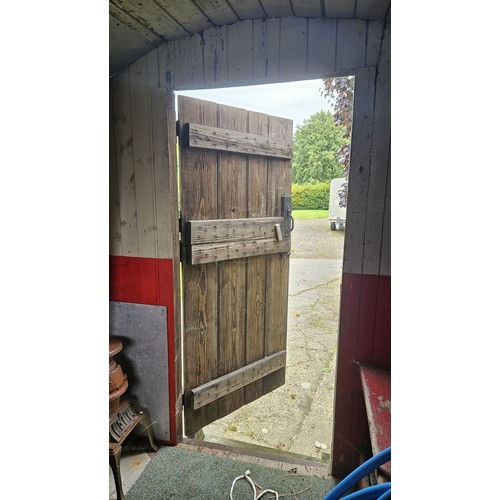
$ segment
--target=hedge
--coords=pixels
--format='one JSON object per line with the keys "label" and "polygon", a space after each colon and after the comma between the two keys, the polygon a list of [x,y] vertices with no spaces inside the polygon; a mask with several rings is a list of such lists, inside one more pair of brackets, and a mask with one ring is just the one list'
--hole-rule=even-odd
{"label": "hedge", "polygon": [[327,210],[329,206],[330,183],[324,182],[326,183],[306,184],[292,184],[292,209],[301,210]]}

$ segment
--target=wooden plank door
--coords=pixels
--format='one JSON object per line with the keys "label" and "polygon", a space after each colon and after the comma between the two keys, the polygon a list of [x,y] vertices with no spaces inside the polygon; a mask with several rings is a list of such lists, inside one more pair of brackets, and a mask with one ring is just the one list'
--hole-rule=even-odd
{"label": "wooden plank door", "polygon": [[286,203],[291,194],[291,165],[293,122],[289,120],[187,97],[178,96],[179,121],[182,247],[184,386],[184,414],[185,434],[189,435],[284,384],[285,380],[287,313],[290,234],[293,224]]}

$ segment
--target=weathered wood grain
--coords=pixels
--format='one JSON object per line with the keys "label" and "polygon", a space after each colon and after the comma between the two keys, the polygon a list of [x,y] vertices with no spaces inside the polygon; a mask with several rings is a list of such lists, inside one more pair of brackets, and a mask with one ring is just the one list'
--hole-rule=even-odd
{"label": "weathered wood grain", "polygon": [[253,39],[253,22],[249,19],[227,27],[228,61],[228,75],[229,81],[235,82],[248,81],[249,79],[253,80],[253,46],[247,42]]}
{"label": "weathered wood grain", "polygon": [[282,351],[254,362],[196,388],[192,389],[194,405],[195,410],[205,405],[244,387],[286,366],[286,351]]}
{"label": "weathered wood grain", "polygon": [[293,142],[279,139],[271,139],[264,136],[220,128],[207,126],[191,123],[187,123],[184,127],[188,147],[211,149],[230,152],[291,159],[293,155]]}
{"label": "weathered wood grain", "polygon": [[333,19],[308,19],[307,69],[307,73],[312,76],[323,76],[333,72],[335,67],[336,43],[337,21]]}
{"label": "weathered wood grain", "polygon": [[132,131],[131,105],[129,91],[129,71],[125,70],[118,75],[111,81],[111,98],[113,106],[113,113],[114,133],[116,157],[118,194],[120,206],[120,218],[122,251],[124,256],[138,256],[137,216],[135,206],[135,188],[134,155]]}
{"label": "weathered wood grain", "polygon": [[137,220],[138,257],[157,257],[157,227],[154,190],[154,182],[152,152],[151,121],[150,113],[151,109],[148,83],[147,56],[144,56],[129,67],[130,81],[130,93],[132,128],[134,151],[133,157],[134,165],[135,191],[135,204]]}
{"label": "weathered wood grain", "polygon": [[280,42],[280,52],[279,71],[280,77],[296,77],[307,73],[307,19],[299,17],[281,17]]}
{"label": "weathered wood grain", "polygon": [[[264,356],[265,320],[265,297],[266,256],[259,256],[247,259],[247,297],[246,308],[247,312],[246,319],[246,363],[251,363]],[[248,156],[248,176],[247,205],[248,217],[265,217],[267,213],[267,177],[268,161],[266,157]],[[269,118],[267,114],[250,112],[248,123],[248,133],[269,136]],[[245,403],[247,404],[264,394],[263,389],[263,380],[260,379],[245,387]]]}
{"label": "weathered wood grain", "polygon": [[110,143],[109,148],[109,249],[110,255],[122,255],[121,235],[120,212],[120,202],[118,188],[118,183],[115,140],[114,135],[113,117],[114,115],[112,105],[113,101],[111,98],[109,104],[110,108],[109,115],[110,119],[109,136]]}
{"label": "weathered wood grain", "polygon": [[241,240],[248,240],[271,239],[274,237],[274,228],[275,224],[284,224],[286,220],[282,217],[260,217],[262,218],[228,219],[207,220],[199,221],[187,221],[188,230],[186,236],[187,240],[186,243],[194,245],[198,244],[218,242],[231,242]]}
{"label": "weathered wood grain", "polygon": [[[288,284],[289,270],[289,254],[279,254],[267,256],[266,281],[265,355],[269,355],[286,349],[287,313]],[[290,162],[280,159],[269,159],[268,178],[268,188],[267,211],[270,216],[277,216],[281,211],[281,195],[291,195],[291,167]],[[288,140],[293,134],[293,121],[281,118],[269,117],[269,136]],[[267,376],[264,381],[264,389],[266,393],[285,383],[285,368]]]}
{"label": "weathered wood grain", "polygon": [[[203,266],[183,266],[184,338],[184,386],[187,391],[219,376],[217,368],[218,362],[217,332],[219,320],[218,315],[218,264],[208,264]],[[183,147],[181,151],[181,212],[183,219],[217,219],[217,205],[212,201],[217,199],[217,153],[212,151],[187,149]],[[215,104],[191,100],[183,96],[178,96],[179,119],[181,127],[186,120],[217,127],[217,109]],[[198,410],[185,412],[185,434],[190,435],[204,425],[217,419],[217,404],[213,403]],[[186,405],[189,409],[190,402],[187,398]]]}
{"label": "weathered wood grain", "polygon": [[[208,243],[190,246],[186,253],[186,260],[188,264],[197,265],[213,262],[221,262],[230,260],[247,258],[262,255],[269,255],[290,252],[291,248],[290,239],[286,239],[278,240],[274,234],[272,239],[247,240],[228,243]],[[273,226],[273,233],[276,231]]]}
{"label": "weathered wood grain", "polygon": [[[286,257],[271,264],[271,273],[278,283],[271,294],[270,305],[276,309],[278,319],[273,321],[274,311],[266,311],[267,301],[268,260],[271,256],[246,257],[219,262],[184,265],[186,280],[198,279],[198,275],[191,273],[193,268],[204,269],[209,266],[216,266],[217,289],[215,303],[217,353],[216,358],[216,374],[198,385],[203,385],[213,378],[220,378],[260,359],[266,352],[266,335],[270,355],[286,349],[286,319],[288,283],[288,263],[290,239],[278,239],[275,226],[285,221],[281,217],[281,195],[290,193],[291,171],[289,159],[258,157],[253,155],[222,151],[217,152],[189,147],[184,137],[181,141],[181,165],[185,156],[191,164],[190,175],[201,176],[202,172],[193,170],[203,165],[197,155],[204,151],[213,155],[211,159],[217,170],[217,192],[207,197],[202,196],[203,181],[197,180],[186,193],[190,198],[189,204],[204,208],[209,205],[216,208],[218,222],[212,217],[186,217],[186,212],[182,210],[184,240],[190,223],[196,229],[191,233],[195,240],[203,242],[192,246],[193,255],[197,247],[210,248],[217,260],[221,260],[221,249],[238,249],[239,257],[251,245],[272,245],[280,248]],[[224,416],[284,382],[284,367],[240,387],[196,409],[192,391],[194,376],[185,386],[185,409],[186,433],[191,433],[216,419]],[[269,133],[269,116],[217,104],[217,126],[229,130],[265,136]],[[279,126],[274,129],[273,137],[279,140],[292,141],[292,121],[278,118]],[[185,283],[186,293],[191,298],[184,303],[186,317],[191,318],[198,305],[191,306],[196,293],[192,283]],[[260,224],[266,219],[271,221],[267,230],[271,235],[271,240],[263,239],[247,228]],[[196,334],[192,333],[185,356],[189,358],[188,350],[196,350]],[[202,116],[206,101],[194,100]],[[185,370],[201,367],[192,361],[185,362]],[[180,120],[182,127],[188,121],[184,116]],[[202,120],[194,123],[213,126]],[[276,300],[282,300],[285,304],[277,305]],[[236,241],[225,241],[236,236]],[[268,321],[272,328],[266,327]],[[179,118],[182,112],[179,107]]]}
{"label": "weathered wood grain", "polygon": [[355,81],[350,165],[349,182],[349,196],[346,222],[343,271],[349,273],[361,274],[362,270],[364,247],[364,231],[366,223],[366,211],[372,149],[373,127],[373,107],[375,91],[375,69],[368,68],[356,73]]}
{"label": "weathered wood grain", "polygon": [[[245,364],[245,341],[246,329],[245,314],[246,292],[246,260],[223,261],[219,265],[219,325],[218,338],[219,352],[218,375],[224,375],[236,369]],[[246,203],[247,187],[247,158],[243,155],[227,152],[220,152],[218,159],[218,217],[226,219],[230,218],[237,219],[246,217],[247,213]],[[243,132],[247,132],[247,111],[229,106],[218,105],[218,127]],[[228,414],[244,404],[244,393],[242,389],[222,398],[218,402],[218,414],[219,418]]]}

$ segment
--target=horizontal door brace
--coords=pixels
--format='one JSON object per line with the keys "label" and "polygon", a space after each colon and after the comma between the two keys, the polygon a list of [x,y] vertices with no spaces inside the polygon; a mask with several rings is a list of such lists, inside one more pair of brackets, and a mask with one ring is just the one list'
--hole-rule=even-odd
{"label": "horizontal door brace", "polygon": [[286,366],[286,351],[284,350],[277,353],[273,354],[207,383],[197,387],[191,390],[193,398],[194,410],[198,409],[214,401],[272,373]]}
{"label": "horizontal door brace", "polygon": [[243,132],[234,131],[215,127],[190,123],[186,123],[184,126],[182,143],[184,147],[200,148],[237,153],[288,159],[292,159],[293,153],[293,141],[287,140]]}

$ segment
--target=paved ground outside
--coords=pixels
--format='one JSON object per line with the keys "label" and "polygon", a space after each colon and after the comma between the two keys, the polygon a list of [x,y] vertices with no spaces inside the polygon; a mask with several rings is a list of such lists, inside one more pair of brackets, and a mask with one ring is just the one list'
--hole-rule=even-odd
{"label": "paved ground outside", "polygon": [[220,442],[229,439],[295,453],[328,462],[331,445],[333,422],[333,404],[342,257],[344,240],[344,231],[331,231],[328,219],[307,219],[295,221],[295,228],[292,234],[292,249],[290,263],[289,299],[288,312],[288,345],[286,381],[284,386],[216,422],[204,428],[205,440]]}

